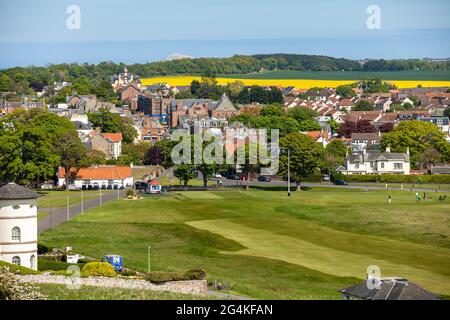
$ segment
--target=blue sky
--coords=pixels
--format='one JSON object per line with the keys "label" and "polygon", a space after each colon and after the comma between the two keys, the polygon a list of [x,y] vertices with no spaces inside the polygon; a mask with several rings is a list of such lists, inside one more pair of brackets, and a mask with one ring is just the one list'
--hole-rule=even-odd
{"label": "blue sky", "polygon": [[[426,1],[410,0],[318,0],[312,1],[290,0],[173,0],[169,1],[141,0],[39,0],[0,0],[0,67],[61,62],[96,62],[110,60],[129,63],[162,60],[169,54],[175,52],[196,56],[229,56],[235,54],[273,53],[278,52],[319,54],[351,58],[393,58],[450,57],[450,18],[450,0],[430,0]],[[381,8],[381,30],[370,30],[366,28],[367,7],[373,4]],[[66,10],[69,5],[79,5],[81,12],[81,30],[69,30],[66,26],[67,15]]]}

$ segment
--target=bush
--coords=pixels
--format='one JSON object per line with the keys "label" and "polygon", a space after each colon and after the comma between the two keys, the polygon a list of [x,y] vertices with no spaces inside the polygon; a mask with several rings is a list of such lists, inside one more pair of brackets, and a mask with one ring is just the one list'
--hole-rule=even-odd
{"label": "bush", "polygon": [[39,274],[39,272],[32,269],[27,268],[22,266],[20,266],[3,261],[0,260],[0,268],[6,267],[10,269],[8,270],[13,273],[18,273],[22,275],[34,275]]}
{"label": "bush", "polygon": [[137,272],[129,270],[125,270],[127,271],[123,271],[119,274],[122,276],[128,277],[129,276],[137,276]]}
{"label": "bush", "polygon": [[38,243],[37,247],[38,251],[38,254],[45,254],[52,251],[54,249],[45,245],[41,244]]}
{"label": "bush", "polygon": [[175,281],[198,280],[202,280],[206,278],[206,273],[202,270],[189,270],[185,272],[172,272],[160,271],[152,272],[146,275],[146,280],[155,283],[162,283],[171,281]]}
{"label": "bush", "polygon": [[84,277],[96,276],[111,277],[115,277],[116,273],[113,266],[110,264],[106,262],[88,262],[83,268],[81,272],[81,276]]}
{"label": "bush", "polygon": [[419,184],[423,183],[430,184],[450,184],[450,175],[404,175],[386,174],[381,175],[347,175],[347,181],[352,182],[373,182],[396,183],[408,183]]}
{"label": "bush", "polygon": [[189,270],[185,272],[185,278],[187,278],[187,280],[204,280],[206,277],[206,272],[203,270],[199,269],[195,269],[193,270]]}
{"label": "bush", "polygon": [[20,281],[15,274],[11,272],[9,266],[0,266],[0,300],[42,300],[46,298],[34,287],[30,285],[22,283]]}
{"label": "bush", "polygon": [[69,266],[74,265],[76,265],[81,269],[86,265],[83,263],[72,264],[64,262],[59,261],[55,261],[39,258],[38,261],[38,270],[42,271],[47,270],[59,271],[60,270],[66,270]]}

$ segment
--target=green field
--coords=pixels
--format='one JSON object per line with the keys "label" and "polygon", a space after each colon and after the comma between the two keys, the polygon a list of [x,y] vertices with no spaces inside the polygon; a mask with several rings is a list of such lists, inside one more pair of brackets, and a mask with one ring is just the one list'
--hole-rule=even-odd
{"label": "green field", "polygon": [[[67,197],[69,197],[69,206],[71,206],[81,202],[81,191],[38,191],[41,196],[38,200],[38,208],[59,208],[67,206]],[[99,191],[92,191],[83,191],[83,201],[96,198],[100,195]],[[102,193],[111,192],[111,190],[102,190]]]}
{"label": "green field", "polygon": [[369,72],[355,71],[337,72],[315,71],[271,71],[254,74],[236,74],[228,75],[224,74],[218,75],[218,77],[225,78],[256,79],[300,79],[323,80],[350,80],[370,78],[378,78],[386,80],[409,80],[450,81],[450,70],[446,70],[444,71],[403,71],[381,72]]}
{"label": "green field", "polygon": [[[232,292],[262,299],[340,299],[338,290],[364,279],[368,265],[379,265],[383,276],[395,276],[404,277],[438,294],[450,294],[450,203],[439,203],[436,198],[420,202],[415,201],[414,192],[398,191],[367,191],[348,189],[315,188],[307,191],[295,192],[289,200],[285,191],[266,191],[262,190],[202,192],[183,192],[157,196],[148,196],[139,201],[112,200],[99,208],[91,210],[54,230],[41,234],[40,242],[53,247],[72,246],[87,256],[100,257],[106,253],[123,255],[127,267],[142,271],[147,269],[147,248],[151,246],[152,270],[182,271],[194,268],[201,268],[207,271],[209,281],[215,280],[232,285]],[[388,194],[392,196],[392,205],[387,203]]]}

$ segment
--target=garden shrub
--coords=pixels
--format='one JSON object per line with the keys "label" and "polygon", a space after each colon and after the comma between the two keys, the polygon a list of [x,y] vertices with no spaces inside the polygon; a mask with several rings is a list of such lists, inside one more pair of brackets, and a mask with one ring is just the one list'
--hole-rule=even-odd
{"label": "garden shrub", "polygon": [[185,272],[176,272],[160,271],[152,272],[146,275],[146,280],[155,283],[162,283],[171,281],[175,281],[198,280],[202,280],[206,278],[206,273],[202,270],[189,270]]}
{"label": "garden shrub", "polygon": [[83,268],[81,272],[81,276],[83,277],[96,276],[111,277],[115,277],[116,273],[113,266],[110,264],[106,262],[88,262]]}
{"label": "garden shrub", "polygon": [[59,271],[60,270],[66,270],[69,266],[76,265],[81,269],[85,266],[85,263],[70,264],[65,262],[49,260],[48,259],[44,259],[40,257],[38,260],[38,270],[42,271],[47,270]]}
{"label": "garden shrub", "polygon": [[36,288],[28,284],[22,283],[15,274],[11,272],[10,268],[7,266],[0,266],[0,300],[42,300],[46,297],[40,293]]}
{"label": "garden shrub", "polygon": [[136,276],[137,274],[137,272],[129,270],[125,270],[121,272],[120,275],[123,276],[127,277],[130,276]]}
{"label": "garden shrub", "polygon": [[363,183],[368,182],[396,183],[425,184],[450,184],[450,175],[406,175],[386,174],[378,175],[372,174],[367,175],[348,175],[346,178],[348,182],[359,182]]}
{"label": "garden shrub", "polygon": [[54,249],[52,248],[42,244],[38,243],[37,247],[38,251],[38,254],[45,254],[52,251]]}
{"label": "garden shrub", "polygon": [[187,280],[204,280],[206,277],[206,273],[204,270],[198,269],[192,269],[194,270],[189,270],[185,272],[185,278],[187,278]]}

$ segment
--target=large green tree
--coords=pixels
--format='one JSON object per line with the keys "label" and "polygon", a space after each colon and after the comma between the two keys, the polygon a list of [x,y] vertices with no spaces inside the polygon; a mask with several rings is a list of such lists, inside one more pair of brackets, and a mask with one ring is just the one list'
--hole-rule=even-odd
{"label": "large green tree", "polygon": [[390,146],[392,152],[405,152],[409,146],[411,166],[418,167],[420,163],[419,159],[426,149],[435,149],[441,156],[443,161],[447,162],[450,161],[450,146],[445,139],[445,134],[433,123],[418,121],[405,121],[397,125],[392,132],[384,134],[382,140],[382,148],[385,149]]}
{"label": "large green tree", "polygon": [[308,177],[312,176],[315,172],[318,169],[323,165],[324,157],[324,149],[322,145],[318,143],[313,139],[301,133],[291,133],[280,139],[280,144],[281,150],[284,150],[280,157],[280,175],[286,175],[287,171],[288,156],[286,150],[290,149],[290,169],[297,184],[299,191],[301,181]]}

